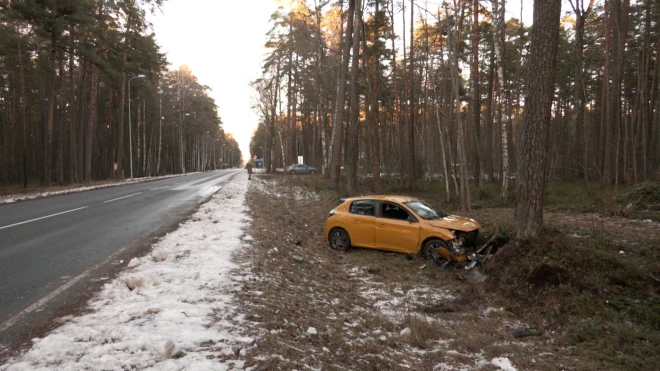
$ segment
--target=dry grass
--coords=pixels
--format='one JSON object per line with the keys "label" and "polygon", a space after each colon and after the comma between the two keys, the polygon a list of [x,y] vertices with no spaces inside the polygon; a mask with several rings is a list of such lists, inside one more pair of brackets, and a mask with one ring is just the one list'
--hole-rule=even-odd
{"label": "dry grass", "polygon": [[[501,296],[481,286],[458,280],[449,272],[437,270],[431,263],[418,256],[408,260],[405,255],[365,249],[352,249],[343,254],[330,249],[322,234],[327,212],[339,203],[337,195],[326,188],[322,179],[314,176],[265,176],[254,176],[247,197],[253,219],[250,234],[255,239],[243,252],[241,257],[251,269],[253,279],[244,281],[238,295],[247,320],[246,334],[259,340],[244,356],[247,365],[259,370],[296,369],[422,370],[462,368],[489,370],[498,369],[489,362],[495,357],[508,357],[518,369],[552,370],[562,367],[578,369],[584,363],[576,359],[571,348],[555,345],[557,334],[545,330],[542,323],[528,323],[525,316],[514,310],[510,298]],[[518,328],[531,325],[544,329],[542,336],[517,340],[511,333]],[[319,334],[307,334],[310,327],[315,328]],[[400,334],[408,327],[409,335]]]}

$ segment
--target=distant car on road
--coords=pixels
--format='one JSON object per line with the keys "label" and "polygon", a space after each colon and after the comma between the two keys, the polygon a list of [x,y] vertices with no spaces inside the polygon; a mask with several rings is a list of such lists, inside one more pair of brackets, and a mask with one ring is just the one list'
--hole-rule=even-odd
{"label": "distant car on road", "polygon": [[317,169],[313,167],[303,164],[293,164],[286,168],[286,172],[292,174],[315,174],[317,171]]}

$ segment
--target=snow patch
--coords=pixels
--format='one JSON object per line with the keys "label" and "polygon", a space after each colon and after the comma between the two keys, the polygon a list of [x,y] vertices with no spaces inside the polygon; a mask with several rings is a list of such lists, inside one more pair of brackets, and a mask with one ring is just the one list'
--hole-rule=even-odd
{"label": "snow patch", "polygon": [[514,367],[509,359],[505,357],[496,357],[491,360],[491,363],[496,366],[499,367],[500,370],[505,371],[516,371],[516,368]]}
{"label": "snow patch", "polygon": [[[231,291],[240,290],[240,280],[234,277],[241,273],[238,265],[232,262],[232,254],[241,248],[241,238],[249,220],[244,202],[247,185],[244,181],[232,180],[201,209],[179,228],[159,241],[153,249],[173,258],[157,262],[153,259],[140,259],[140,264],[123,273],[115,280],[107,282],[99,293],[87,303],[88,313],[77,317],[69,317],[63,325],[42,338],[34,339],[30,350],[0,367],[0,371],[91,370],[109,369],[196,370],[228,369],[230,363],[242,370],[243,362],[237,359],[231,344],[239,343],[241,347],[251,346],[253,339],[240,336],[242,316],[226,316],[236,310]],[[207,233],[219,236],[217,241],[202,237]],[[212,223],[220,219],[223,223]]]}

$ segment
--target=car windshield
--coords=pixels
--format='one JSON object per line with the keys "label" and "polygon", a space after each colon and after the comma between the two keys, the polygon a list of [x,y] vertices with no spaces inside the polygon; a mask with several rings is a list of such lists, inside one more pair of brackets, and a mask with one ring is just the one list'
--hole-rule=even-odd
{"label": "car windshield", "polygon": [[423,219],[428,220],[432,220],[446,217],[447,215],[442,212],[435,209],[429,205],[421,201],[412,201],[404,204],[407,206]]}

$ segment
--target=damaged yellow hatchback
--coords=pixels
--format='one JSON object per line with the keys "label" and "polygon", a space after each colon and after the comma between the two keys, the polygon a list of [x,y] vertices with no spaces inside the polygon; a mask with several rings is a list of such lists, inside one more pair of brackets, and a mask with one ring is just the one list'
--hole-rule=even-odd
{"label": "damaged yellow hatchback", "polygon": [[439,253],[447,258],[452,254],[460,254],[475,247],[480,225],[474,220],[466,217],[447,215],[418,199],[402,196],[366,196],[342,199],[342,203],[331,211],[325,226],[325,235],[332,248],[338,250],[346,250],[351,246],[386,250],[411,254],[420,253],[430,258]]}

